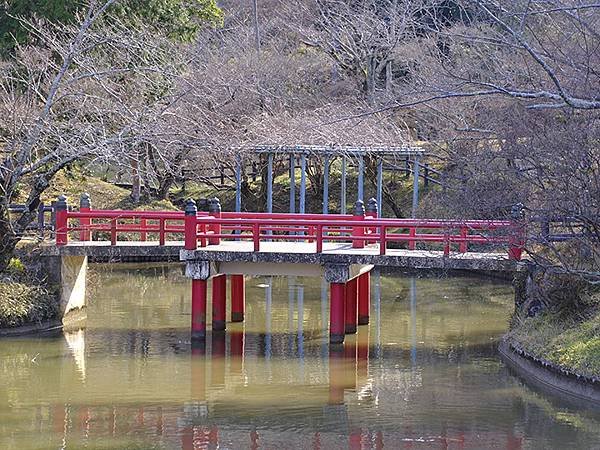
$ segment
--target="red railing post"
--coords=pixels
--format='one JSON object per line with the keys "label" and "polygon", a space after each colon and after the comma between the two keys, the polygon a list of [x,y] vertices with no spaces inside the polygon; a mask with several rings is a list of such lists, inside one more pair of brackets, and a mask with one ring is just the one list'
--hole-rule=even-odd
{"label": "red railing post", "polygon": [[195,201],[192,199],[187,199],[184,214],[184,248],[187,250],[193,250],[197,249],[197,207]]}
{"label": "red railing post", "polygon": [[444,230],[444,256],[447,257],[450,255],[450,229],[451,228],[447,227]]}
{"label": "red railing post", "polygon": [[[379,216],[377,200],[374,198],[370,198],[367,203],[366,212],[366,216],[374,220],[378,218]],[[377,231],[377,227],[368,227],[369,234],[375,234]],[[369,244],[375,244],[376,240],[366,242]]]}
{"label": "red railing post", "polygon": [[416,246],[416,227],[413,227],[409,228],[409,250],[415,250]]}
{"label": "red railing post", "polygon": [[[219,199],[217,197],[211,198],[208,203],[209,207],[209,215],[219,220],[222,216],[221,211],[221,205]],[[212,231],[213,234],[220,235],[221,233],[221,224],[216,223],[209,225],[209,231]],[[220,237],[208,237],[208,245],[216,245],[220,244]]]}
{"label": "red railing post", "polygon": [[166,219],[164,218],[160,218],[159,221],[159,244],[160,246],[164,246],[166,241],[165,229],[166,225]]}
{"label": "red railing post", "polygon": [[511,216],[512,220],[509,232],[509,247],[508,256],[510,260],[520,261],[522,257],[522,253],[526,242],[526,228],[524,224],[524,206],[520,203],[515,205],[514,205],[511,211]]}
{"label": "red railing post", "polygon": [[68,208],[67,197],[61,194],[55,204],[55,226],[56,246],[62,246],[67,245],[68,241]]}
{"label": "red railing post", "polygon": [[[352,228],[352,247],[361,249],[365,247],[365,241],[361,239],[353,239],[359,237],[364,237],[365,233],[365,226],[356,226]],[[353,220],[360,221],[365,221],[365,208],[363,200],[358,200],[355,205]]]}
{"label": "red railing post", "polygon": [[117,218],[113,218],[112,220],[111,218],[111,245],[114,246],[116,245],[117,241]]}
{"label": "red railing post", "polygon": [[260,224],[257,222],[252,224],[252,232],[254,247],[254,251],[259,253],[260,249]]}
{"label": "red railing post", "polygon": [[462,253],[466,253],[468,249],[468,244],[467,240],[468,234],[468,230],[467,226],[462,226],[460,230],[461,241],[459,245],[459,252]]}
{"label": "red railing post", "polygon": [[380,229],[380,255],[385,255],[386,253],[386,248],[387,242],[386,235],[387,227],[385,226],[381,226]]}
{"label": "red railing post", "polygon": [[322,253],[323,249],[323,227],[320,223],[316,228],[316,242],[317,244],[316,253]]}
{"label": "red railing post", "polygon": [[[91,221],[90,217],[84,218],[83,217],[79,219],[80,235],[80,240],[85,242],[91,240],[91,233],[90,229]],[[91,208],[91,202],[89,193],[83,193],[80,198],[80,204],[79,211],[82,213],[89,212]]]}

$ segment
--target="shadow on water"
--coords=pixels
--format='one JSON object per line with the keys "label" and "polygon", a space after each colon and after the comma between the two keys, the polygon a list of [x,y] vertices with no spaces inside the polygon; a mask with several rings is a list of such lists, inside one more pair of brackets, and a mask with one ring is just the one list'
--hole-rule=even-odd
{"label": "shadow on water", "polygon": [[289,277],[248,278],[245,324],[228,324],[228,331],[210,333],[202,344],[189,342],[189,284],[177,267],[98,267],[96,275],[99,286],[91,298],[86,329],[32,338],[0,340],[0,447],[5,448],[216,448],[499,448],[516,449],[529,447],[592,448],[600,441],[600,412],[560,401],[529,387],[513,375],[498,358],[497,341],[505,331],[512,306],[512,290],[509,285],[472,278],[421,279],[393,275],[372,277],[371,321],[341,346],[328,346],[328,288],[320,280]]}

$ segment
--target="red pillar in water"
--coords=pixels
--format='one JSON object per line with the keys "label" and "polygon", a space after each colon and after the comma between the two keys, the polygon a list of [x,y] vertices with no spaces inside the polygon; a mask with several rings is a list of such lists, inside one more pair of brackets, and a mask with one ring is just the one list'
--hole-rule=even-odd
{"label": "red pillar in water", "polygon": [[358,281],[358,325],[364,325],[369,323],[370,309],[370,272],[366,272],[359,276]]}
{"label": "red pillar in water", "polygon": [[226,275],[218,275],[212,278],[212,327],[213,331],[220,331],[225,330],[226,326]]}
{"label": "red pillar in water", "polygon": [[231,282],[231,322],[244,322],[245,302],[245,281],[243,275],[232,275],[230,280]]}
{"label": "red pillar in water", "polygon": [[357,327],[357,305],[358,279],[354,278],[346,283],[345,302],[345,334],[352,334],[356,333]]}
{"label": "red pillar in water", "polygon": [[339,343],[343,343],[345,332],[345,283],[330,283],[330,343],[334,344]]}
{"label": "red pillar in water", "polygon": [[191,333],[192,339],[204,339],[206,335],[206,315],[207,293],[207,281],[194,279],[192,282],[192,322],[191,326],[192,328]]}

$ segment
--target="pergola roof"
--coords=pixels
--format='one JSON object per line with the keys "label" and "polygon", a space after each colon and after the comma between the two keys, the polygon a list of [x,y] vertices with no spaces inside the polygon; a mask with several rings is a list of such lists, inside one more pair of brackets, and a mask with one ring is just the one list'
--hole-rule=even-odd
{"label": "pergola roof", "polygon": [[357,156],[372,155],[401,157],[416,156],[422,156],[426,153],[421,147],[404,145],[400,146],[385,146],[381,145],[369,146],[324,145],[249,145],[245,146],[235,147],[239,150],[259,154],[264,153],[287,154],[296,154],[340,156]]}

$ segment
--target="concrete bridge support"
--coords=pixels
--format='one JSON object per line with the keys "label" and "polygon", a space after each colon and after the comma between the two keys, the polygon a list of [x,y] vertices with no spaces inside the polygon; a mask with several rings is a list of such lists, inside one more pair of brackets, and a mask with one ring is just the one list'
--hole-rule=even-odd
{"label": "concrete bridge support", "polygon": [[68,326],[85,319],[85,308],[87,304],[86,295],[86,281],[88,261],[88,256],[69,256],[62,255],[58,256],[46,256],[40,259],[40,275],[46,277],[49,285],[55,287],[58,293],[59,301],[59,318],[63,326]]}

